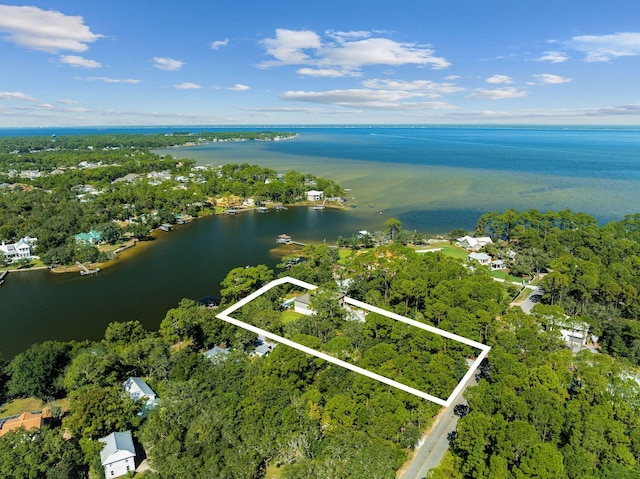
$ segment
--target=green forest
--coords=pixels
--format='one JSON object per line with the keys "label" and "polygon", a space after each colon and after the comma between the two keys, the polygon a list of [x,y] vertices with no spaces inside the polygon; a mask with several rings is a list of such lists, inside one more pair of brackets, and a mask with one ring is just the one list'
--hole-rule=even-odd
{"label": "green forest", "polygon": [[[342,188],[332,181],[293,171],[283,173],[249,164],[228,164],[218,167],[195,167],[195,160],[176,160],[170,155],[158,155],[149,149],[211,141],[231,141],[268,140],[293,137],[291,133],[220,132],[201,134],[197,137],[184,133],[165,135],[126,135],[116,134],[58,137],[55,142],[45,137],[0,137],[0,241],[14,242],[25,236],[37,238],[35,253],[44,265],[55,266],[108,260],[109,256],[92,244],[77,243],[75,236],[93,230],[102,232],[103,243],[115,244],[129,238],[145,239],[151,230],[164,223],[174,224],[178,215],[195,217],[214,213],[218,200],[227,205],[234,198],[240,201],[252,197],[258,204],[267,201],[289,204],[304,200],[304,192],[312,188],[323,190],[327,197],[342,196]],[[0,268],[5,258],[0,254]]]}
{"label": "green forest", "polygon": [[[637,318],[640,256],[640,214],[602,226],[586,214],[569,212],[506,211],[481,216],[475,234],[492,236],[486,253],[509,262],[513,274],[542,286],[545,294],[529,315],[512,304],[524,286],[496,281],[488,267],[475,266],[444,251],[418,253],[406,240],[398,221],[389,222],[386,241],[375,246],[364,240],[341,250],[325,245],[308,245],[295,257],[285,257],[276,272],[262,265],[232,269],[221,284],[221,308],[225,308],[278,276],[290,276],[320,286],[310,297],[315,316],[296,315],[283,302],[301,292],[290,286],[274,289],[235,312],[237,318],[445,398],[461,377],[474,350],[370,312],[364,321],[350,319],[337,300],[342,294],[483,343],[493,348],[477,373],[478,385],[464,392],[470,407],[460,409],[457,432],[451,434],[448,461],[427,476],[433,479],[522,478],[621,479],[640,477],[640,386],[638,382],[640,331]],[[152,469],[135,477],[184,478],[394,478],[437,413],[436,405],[280,344],[265,356],[255,356],[256,335],[214,318],[217,311],[186,298],[166,313],[157,331],[146,331],[138,321],[109,324],[101,342],[41,342],[2,365],[3,399],[36,398],[53,407],[53,421],[40,432],[13,431],[0,438],[0,477],[85,478],[101,475],[98,438],[115,431],[132,430]],[[558,318],[580,318],[599,339],[599,350],[586,348],[576,353],[567,347],[555,325]],[[144,406],[124,393],[121,383],[131,376],[143,377],[161,399],[144,420],[138,413]],[[209,358],[202,353],[215,346],[227,352]]]}

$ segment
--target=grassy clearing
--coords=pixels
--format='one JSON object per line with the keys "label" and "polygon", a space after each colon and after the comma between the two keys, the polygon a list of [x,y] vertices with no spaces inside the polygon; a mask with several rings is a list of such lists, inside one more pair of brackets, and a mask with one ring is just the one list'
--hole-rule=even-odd
{"label": "grassy clearing", "polygon": [[17,415],[27,412],[37,411],[42,409],[44,405],[44,402],[38,399],[34,398],[28,398],[24,399],[16,399],[8,403],[0,409],[0,417],[5,417]]}
{"label": "grassy clearing", "polygon": [[303,316],[303,315],[292,310],[287,310],[282,313],[282,315],[281,319],[283,324],[287,324],[294,321],[298,320],[299,318]]}
{"label": "grassy clearing", "polygon": [[267,467],[265,475],[265,479],[280,479],[282,476],[282,469],[278,467],[274,464],[272,463]]}

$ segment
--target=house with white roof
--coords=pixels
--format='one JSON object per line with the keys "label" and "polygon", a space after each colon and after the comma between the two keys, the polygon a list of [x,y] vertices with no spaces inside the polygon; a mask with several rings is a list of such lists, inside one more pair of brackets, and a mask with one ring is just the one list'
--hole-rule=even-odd
{"label": "house with white roof", "polygon": [[307,200],[308,201],[318,201],[323,199],[323,191],[314,190],[310,190],[306,192]]}
{"label": "house with white roof", "polygon": [[130,396],[134,401],[145,400],[145,405],[138,415],[145,417],[149,410],[151,409],[159,403],[159,399],[156,394],[146,383],[141,377],[129,377],[123,384],[123,388]]}
{"label": "house with white roof", "polygon": [[118,477],[126,475],[131,471],[135,470],[135,460],[136,454],[130,430],[123,432],[114,432],[105,437],[97,439],[105,444],[100,453],[101,463],[104,469],[106,478]]}
{"label": "house with white roof", "polygon": [[22,238],[17,243],[6,243],[3,241],[0,245],[0,253],[4,254],[8,260],[14,262],[23,259],[34,259],[33,251],[37,238],[27,236]]}
{"label": "house with white roof", "polygon": [[475,261],[482,265],[489,265],[491,262],[491,256],[485,253],[481,253],[473,252],[468,255],[467,260],[470,261]]}
{"label": "house with white roof", "polygon": [[480,237],[476,238],[467,235],[457,239],[457,243],[460,247],[471,250],[476,251],[484,247],[488,244],[494,244],[490,237]]}

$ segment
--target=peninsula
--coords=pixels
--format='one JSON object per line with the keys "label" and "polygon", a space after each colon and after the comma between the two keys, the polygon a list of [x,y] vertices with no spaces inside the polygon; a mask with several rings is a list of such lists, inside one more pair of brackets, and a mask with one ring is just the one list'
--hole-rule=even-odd
{"label": "peninsula", "polygon": [[191,146],[203,143],[254,141],[279,141],[296,138],[297,134],[289,132],[228,132],[192,133],[184,132],[165,134],[116,134],[37,137],[0,137],[0,242],[0,268],[63,267],[61,271],[76,270],[86,263],[102,263],[114,258],[117,252],[147,238],[152,230],[159,228],[167,231],[196,217],[257,207],[263,212],[268,205],[307,204],[324,206],[325,202],[341,205],[343,201],[343,189],[333,181],[295,171],[281,172],[250,164],[196,165],[194,160],[173,158],[170,154],[158,155],[150,149]]}

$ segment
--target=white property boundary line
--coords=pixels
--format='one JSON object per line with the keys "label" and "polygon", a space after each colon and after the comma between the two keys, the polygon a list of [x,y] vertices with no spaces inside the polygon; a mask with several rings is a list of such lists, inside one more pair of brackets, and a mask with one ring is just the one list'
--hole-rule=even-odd
{"label": "white property boundary line", "polygon": [[217,315],[217,318],[301,351],[345,368],[445,407],[449,407],[464,388],[467,382],[475,372],[490,350],[489,346],[405,317],[348,297],[343,298],[346,303],[390,318],[473,347],[482,351],[448,398],[445,400],[359,367],[270,332],[230,317],[232,313],[276,286],[288,283],[310,290],[315,290],[318,286],[290,277],[284,277],[270,282]]}

